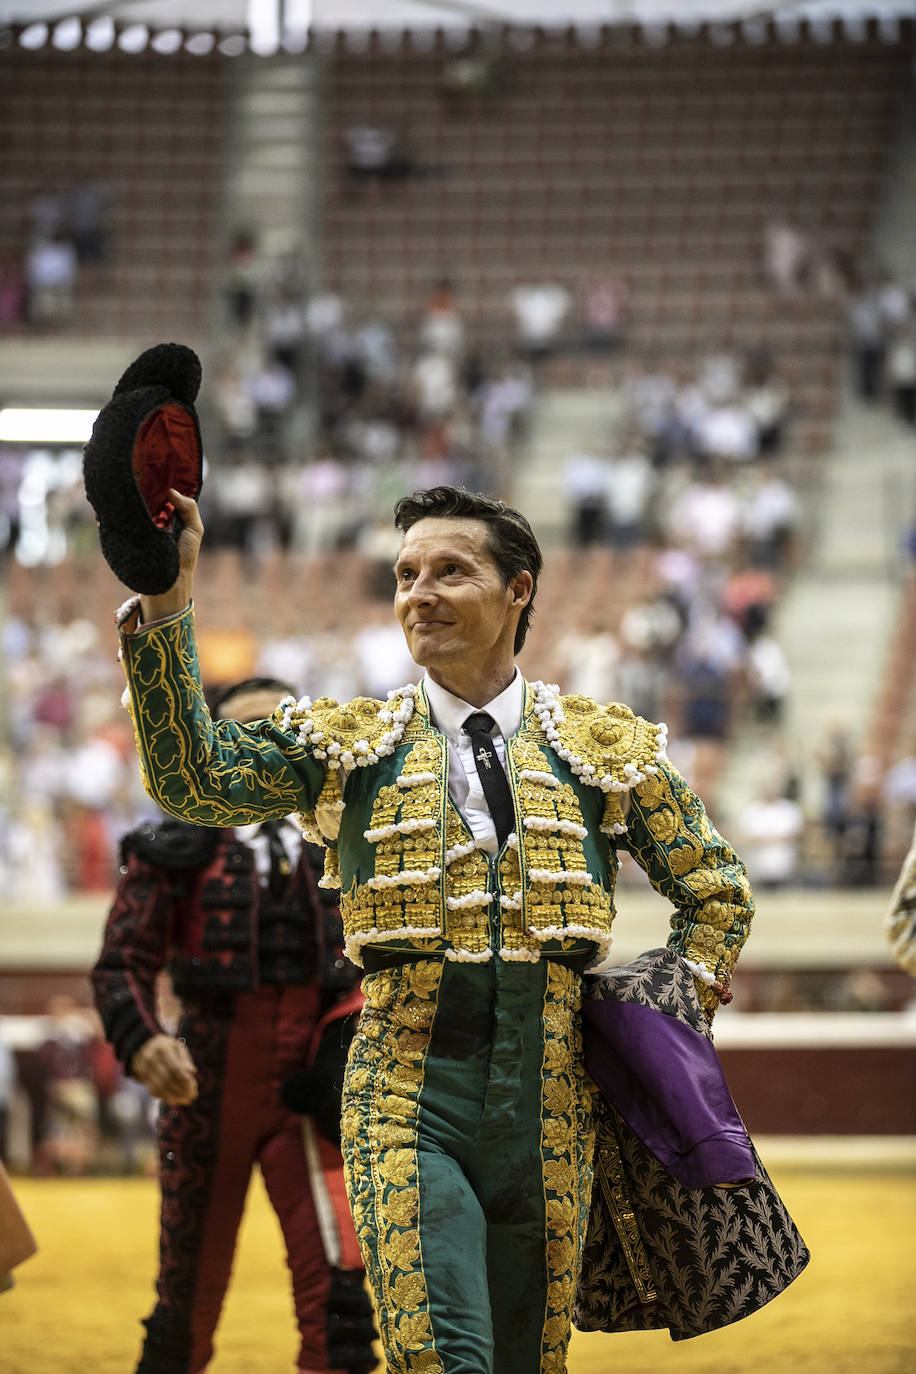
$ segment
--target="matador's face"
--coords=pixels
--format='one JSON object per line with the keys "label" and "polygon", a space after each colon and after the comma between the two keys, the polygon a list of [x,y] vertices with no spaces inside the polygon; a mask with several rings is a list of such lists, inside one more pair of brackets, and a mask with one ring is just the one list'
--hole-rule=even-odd
{"label": "matador's face", "polygon": [[460,664],[463,676],[478,669],[485,676],[495,662],[511,657],[516,625],[530,594],[530,576],[524,573],[507,585],[489,550],[488,528],[484,521],[462,517],[425,517],[412,526],[405,535],[395,567],[395,611],[414,661],[428,669],[435,680],[448,676],[450,668]]}

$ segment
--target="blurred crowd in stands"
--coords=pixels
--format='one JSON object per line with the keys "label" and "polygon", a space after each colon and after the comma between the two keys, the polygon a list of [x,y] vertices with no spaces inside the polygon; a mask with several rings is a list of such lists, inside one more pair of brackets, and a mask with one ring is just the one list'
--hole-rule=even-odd
{"label": "blurred crowd in stands", "polygon": [[[251,555],[272,547],[311,554],[346,546],[372,550],[379,536],[377,518],[403,490],[445,482],[507,487],[519,441],[525,431],[533,393],[532,371],[524,358],[510,352],[483,358],[467,345],[464,321],[449,280],[434,282],[409,339],[367,301],[359,309],[331,291],[309,291],[296,265],[274,267],[268,276],[251,236],[240,232],[233,241],[224,295],[227,323],[222,350],[212,364],[205,419],[210,456],[220,477],[205,487],[203,504],[211,546],[231,546]],[[312,455],[306,464],[296,458],[305,451]]]}
{"label": "blurred crowd in stands", "polygon": [[[760,888],[889,884],[900,858],[886,836],[909,835],[916,813],[916,757],[875,778],[848,721],[825,721],[824,738],[801,745],[785,732],[791,674],[773,625],[784,587],[804,554],[805,526],[790,459],[794,398],[767,350],[707,355],[679,374],[620,349],[620,292],[612,290],[595,312],[592,346],[618,350],[621,384],[601,442],[569,453],[557,471],[555,518],[567,520],[560,560],[572,588],[592,561],[605,577],[600,601],[584,596],[574,615],[550,622],[549,664],[564,690],[625,701],[643,715],[673,722],[672,757],[699,784],[705,767],[715,780],[735,730],[756,734],[770,763],[759,791],[728,828]],[[510,494],[538,391],[540,363],[560,344],[571,303],[547,283],[534,312],[553,326],[537,335],[523,317],[536,292],[517,298],[515,346],[489,357],[474,352],[457,293],[448,279],[435,282],[409,337],[365,302],[361,310],[330,292],[312,293],[293,268],[266,276],[252,238],[236,237],[224,297],[227,328],[202,404],[209,459],[203,501],[209,548],[240,551],[254,580],[266,557],[357,549],[369,574],[360,621],[324,619],[319,629],[264,637],[250,669],[294,681],[302,692],[374,696],[418,675],[387,608],[394,539],[389,513],[395,497],[416,486],[458,481]],[[82,895],[101,903],[113,888],[120,835],[154,812],[140,785],[111,631],[86,619],[11,613],[2,628],[6,675],[0,775],[0,883],[9,902],[41,907]],[[152,1103],[112,1059],[92,1011],[61,994],[39,1016],[0,1019],[0,1155],[42,1175],[152,1169]],[[5,558],[33,568],[98,556],[76,450],[21,451],[0,445],[0,543]],[[897,1010],[907,1002],[898,979],[856,969],[848,974],[772,973],[744,989],[743,1010]],[[862,362],[863,396],[898,398],[889,381],[903,372],[893,352],[912,310],[885,280],[868,298],[882,320],[881,363]],[[851,312],[856,357],[861,354],[863,306]]]}
{"label": "blurred crowd in stands", "polygon": [[0,261],[0,333],[25,326],[37,331],[59,328],[70,322],[78,281],[83,277],[98,285],[109,262],[108,189],[99,183],[78,184],[64,194],[36,187],[26,206],[29,225],[26,249],[21,259],[12,254]]}
{"label": "blurred crowd in stands", "polygon": [[907,280],[878,264],[865,265],[828,242],[823,243],[781,218],[767,223],[764,236],[763,271],[767,283],[784,298],[806,292],[841,301],[845,307],[856,395],[869,403],[886,402],[904,424],[916,426],[916,275]]}
{"label": "blurred crowd in stands", "polygon": [[858,274],[848,302],[848,316],[856,391],[861,398],[870,404],[883,403],[888,405],[903,423],[916,428],[916,277],[906,283],[886,270]]}
{"label": "blurred crowd in stands", "polygon": [[883,777],[876,775],[874,761],[858,753],[849,721],[825,719],[823,739],[805,744],[788,736],[786,717],[792,686],[790,666],[773,626],[788,577],[804,554],[802,507],[786,461],[786,439],[792,423],[792,399],[772,359],[762,350],[742,360],[731,354],[710,355],[686,378],[633,365],[621,391],[623,413],[606,447],[571,454],[565,463],[565,492],[571,515],[570,538],[575,547],[610,546],[615,579],[637,560],[641,571],[636,595],[613,613],[589,611],[558,644],[560,682],[591,696],[626,701],[640,714],[672,723],[676,760],[705,796],[715,798],[730,742],[738,731],[764,745],[759,794],[729,820],[729,828],[760,888],[800,883],[867,886],[887,880],[885,847],[896,852],[916,809],[916,758],[903,758]]}
{"label": "blurred crowd in stands", "polygon": [[[792,674],[772,623],[787,579],[804,553],[805,530],[790,461],[793,397],[768,350],[711,353],[677,374],[619,347],[626,319],[622,289],[610,279],[597,282],[590,328],[574,344],[614,350],[621,382],[600,443],[568,454],[556,475],[556,502],[567,514],[567,548],[578,558],[604,554],[614,593],[580,597],[574,616],[550,627],[549,674],[565,689],[628,702],[640,715],[670,721],[681,750],[676,760],[705,796],[714,796],[730,736],[739,728],[765,737],[774,766],[750,809],[737,820],[762,883],[872,883],[886,881],[881,823],[888,806],[903,815],[893,834],[909,829],[916,798],[913,760],[876,782],[839,725],[814,760],[804,760],[783,732]],[[385,605],[396,544],[389,513],[397,496],[416,487],[458,482],[511,495],[544,358],[566,345],[571,298],[551,282],[514,290],[515,336],[502,353],[479,354],[451,281],[434,281],[411,329],[397,328],[376,310],[309,287],[295,264],[266,264],[252,235],[240,231],[231,242],[224,286],[225,326],[201,402],[209,466],[202,498],[209,550],[238,550],[253,581],[264,556],[356,549],[368,572],[359,626],[348,615],[311,631],[262,639],[256,669],[296,682],[302,692],[377,695],[417,674]],[[150,810],[138,784],[127,717],[115,707],[121,687],[109,637],[87,619],[60,624],[10,615],[2,629],[8,682],[0,877],[12,898],[30,900],[109,887],[119,834]],[[79,451],[0,447],[0,548],[26,568],[97,556],[91,513],[82,494]],[[879,294],[881,318],[902,324],[913,301],[883,280]],[[799,794],[798,768],[823,778],[820,801]]]}

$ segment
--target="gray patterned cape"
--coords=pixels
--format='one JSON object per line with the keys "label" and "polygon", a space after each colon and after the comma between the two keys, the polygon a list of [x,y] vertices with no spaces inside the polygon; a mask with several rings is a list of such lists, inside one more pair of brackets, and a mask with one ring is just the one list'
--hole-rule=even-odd
{"label": "gray patterned cape", "polygon": [[598,1088],[595,1175],[588,1230],[574,1308],[574,1324],[583,1331],[667,1329],[673,1340],[689,1338],[732,1323],[752,1313],[783,1291],[804,1269],[810,1254],[752,1145],[728,1091],[691,973],[672,949],[651,950],[630,963],[587,981],[582,1013],[586,1064]]}

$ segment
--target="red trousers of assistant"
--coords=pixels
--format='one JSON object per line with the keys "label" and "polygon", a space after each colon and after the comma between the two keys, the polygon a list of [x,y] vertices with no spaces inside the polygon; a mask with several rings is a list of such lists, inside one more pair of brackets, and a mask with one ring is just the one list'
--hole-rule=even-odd
{"label": "red trousers of assistant", "polygon": [[205,999],[185,1013],[179,1028],[199,1071],[199,1096],[190,1107],[162,1107],[159,1122],[161,1205],[160,1262],[155,1309],[146,1321],[147,1333],[136,1374],[200,1374],[213,1356],[214,1337],[230,1277],[237,1236],[254,1165],[258,1165],[284,1237],[299,1335],[298,1367],[305,1370],[328,1371],[326,1332],[330,1268],[319,1224],[320,1207],[326,1232],[329,1220],[337,1225],[341,1268],[362,1267],[343,1188],[338,1152],[324,1140],[319,1145],[322,1169],[309,1168],[302,1119],[282,1105],[279,1085],[287,1072],[304,1064],[317,1021],[319,993],[314,987],[267,987],[255,991]]}

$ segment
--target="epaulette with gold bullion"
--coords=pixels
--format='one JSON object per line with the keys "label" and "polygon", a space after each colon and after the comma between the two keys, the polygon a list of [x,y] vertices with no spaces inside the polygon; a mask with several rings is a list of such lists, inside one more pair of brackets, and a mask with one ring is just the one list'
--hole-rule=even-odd
{"label": "epaulette with gold bullion", "polygon": [[339,870],[336,841],[344,806],[341,776],[361,767],[372,766],[395,751],[413,714],[416,686],[409,684],[390,693],[386,702],[361,696],[343,704],[325,696],[312,702],[310,698],[285,698],[277,707],[275,717],[283,729],[295,731],[299,743],[309,746],[314,757],[327,763],[327,777],[313,812],[301,813],[298,819],[307,838],[326,847],[325,871],[320,886],[339,887]]}

